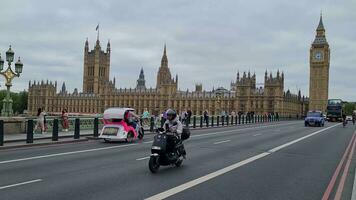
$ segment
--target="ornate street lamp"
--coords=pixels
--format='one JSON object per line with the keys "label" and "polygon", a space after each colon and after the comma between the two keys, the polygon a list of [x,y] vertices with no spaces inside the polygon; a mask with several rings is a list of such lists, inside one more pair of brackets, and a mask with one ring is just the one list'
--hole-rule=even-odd
{"label": "ornate street lamp", "polygon": [[3,106],[1,114],[1,116],[11,116],[13,115],[12,104],[13,102],[10,96],[10,88],[12,85],[12,79],[15,77],[19,77],[22,72],[23,66],[19,56],[17,63],[16,61],[15,66],[15,73],[11,68],[11,64],[14,60],[14,52],[11,48],[11,44],[9,48],[9,49],[6,53],[6,61],[8,62],[8,66],[6,70],[2,72],[4,65],[4,61],[1,57],[1,53],[0,56],[0,74],[4,76],[6,80],[5,85],[7,87],[7,91],[6,96],[3,101]]}

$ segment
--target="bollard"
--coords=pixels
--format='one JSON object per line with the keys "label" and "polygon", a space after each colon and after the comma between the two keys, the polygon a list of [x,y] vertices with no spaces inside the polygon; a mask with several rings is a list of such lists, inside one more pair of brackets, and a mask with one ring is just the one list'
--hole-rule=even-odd
{"label": "bollard", "polygon": [[217,116],[217,126],[219,126],[219,122],[220,116]]}
{"label": "bollard", "polygon": [[238,124],[241,124],[241,115],[239,114],[238,120]]}
{"label": "bollard", "polygon": [[237,122],[238,118],[239,117],[235,116],[235,125],[237,125]]}
{"label": "bollard", "polygon": [[194,114],[193,119],[193,128],[196,128],[196,116]]}
{"label": "bollard", "polygon": [[242,115],[242,124],[244,124],[244,121],[245,117],[246,116]]}
{"label": "bollard", "polygon": [[[231,116],[231,125],[235,124],[234,123],[234,116]],[[235,116],[235,118],[236,118],[236,117]]]}
{"label": "bollard", "polygon": [[94,130],[93,135],[94,137],[98,137],[99,135],[99,122],[98,118],[94,118],[94,128],[93,132]]}
{"label": "bollard", "polygon": [[214,116],[212,116],[211,119],[211,127],[214,127]]}
{"label": "bollard", "polygon": [[204,127],[203,126],[203,116],[200,116],[200,128]]}
{"label": "bollard", "polygon": [[154,117],[151,117],[150,120],[150,132],[153,132],[154,130]]}
{"label": "bollard", "polygon": [[255,121],[257,121],[257,117],[258,116],[254,115],[254,123],[258,123]]}
{"label": "bollard", "polygon": [[74,139],[79,139],[80,137],[80,122],[79,118],[76,118],[75,121],[75,126],[74,135]]}
{"label": "bollard", "polygon": [[229,116],[226,116],[226,125],[229,126]]}
{"label": "bollard", "polygon": [[222,127],[223,125],[224,127],[225,116],[221,116]]}
{"label": "bollard", "polygon": [[0,146],[3,146],[4,144],[4,121],[2,120],[0,120]]}
{"label": "bollard", "polygon": [[52,141],[58,141],[58,128],[59,130],[58,123],[58,119],[54,119],[53,122],[52,138]]}
{"label": "bollard", "polygon": [[33,143],[33,127],[34,129],[33,124],[33,120],[30,119],[29,121],[28,119],[27,130],[26,143]]}

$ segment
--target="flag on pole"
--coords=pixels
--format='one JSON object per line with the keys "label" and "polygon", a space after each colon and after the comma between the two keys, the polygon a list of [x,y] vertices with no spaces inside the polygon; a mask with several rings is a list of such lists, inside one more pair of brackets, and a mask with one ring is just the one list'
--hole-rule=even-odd
{"label": "flag on pole", "polygon": [[99,28],[99,23],[96,28],[96,32]]}

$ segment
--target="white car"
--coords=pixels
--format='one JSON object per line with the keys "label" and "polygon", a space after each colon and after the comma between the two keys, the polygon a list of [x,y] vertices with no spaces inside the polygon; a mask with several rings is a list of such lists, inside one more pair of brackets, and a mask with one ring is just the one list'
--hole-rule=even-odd
{"label": "white car", "polygon": [[346,116],[346,121],[352,121],[352,116]]}

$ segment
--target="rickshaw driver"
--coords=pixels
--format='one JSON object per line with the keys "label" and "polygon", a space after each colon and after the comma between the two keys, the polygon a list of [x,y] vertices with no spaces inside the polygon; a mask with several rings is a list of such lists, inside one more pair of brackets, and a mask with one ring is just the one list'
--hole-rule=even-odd
{"label": "rickshaw driver", "polygon": [[127,111],[125,114],[125,120],[128,125],[133,127],[136,131],[137,124],[137,121],[139,121],[139,116],[137,116],[134,112],[130,111]]}

